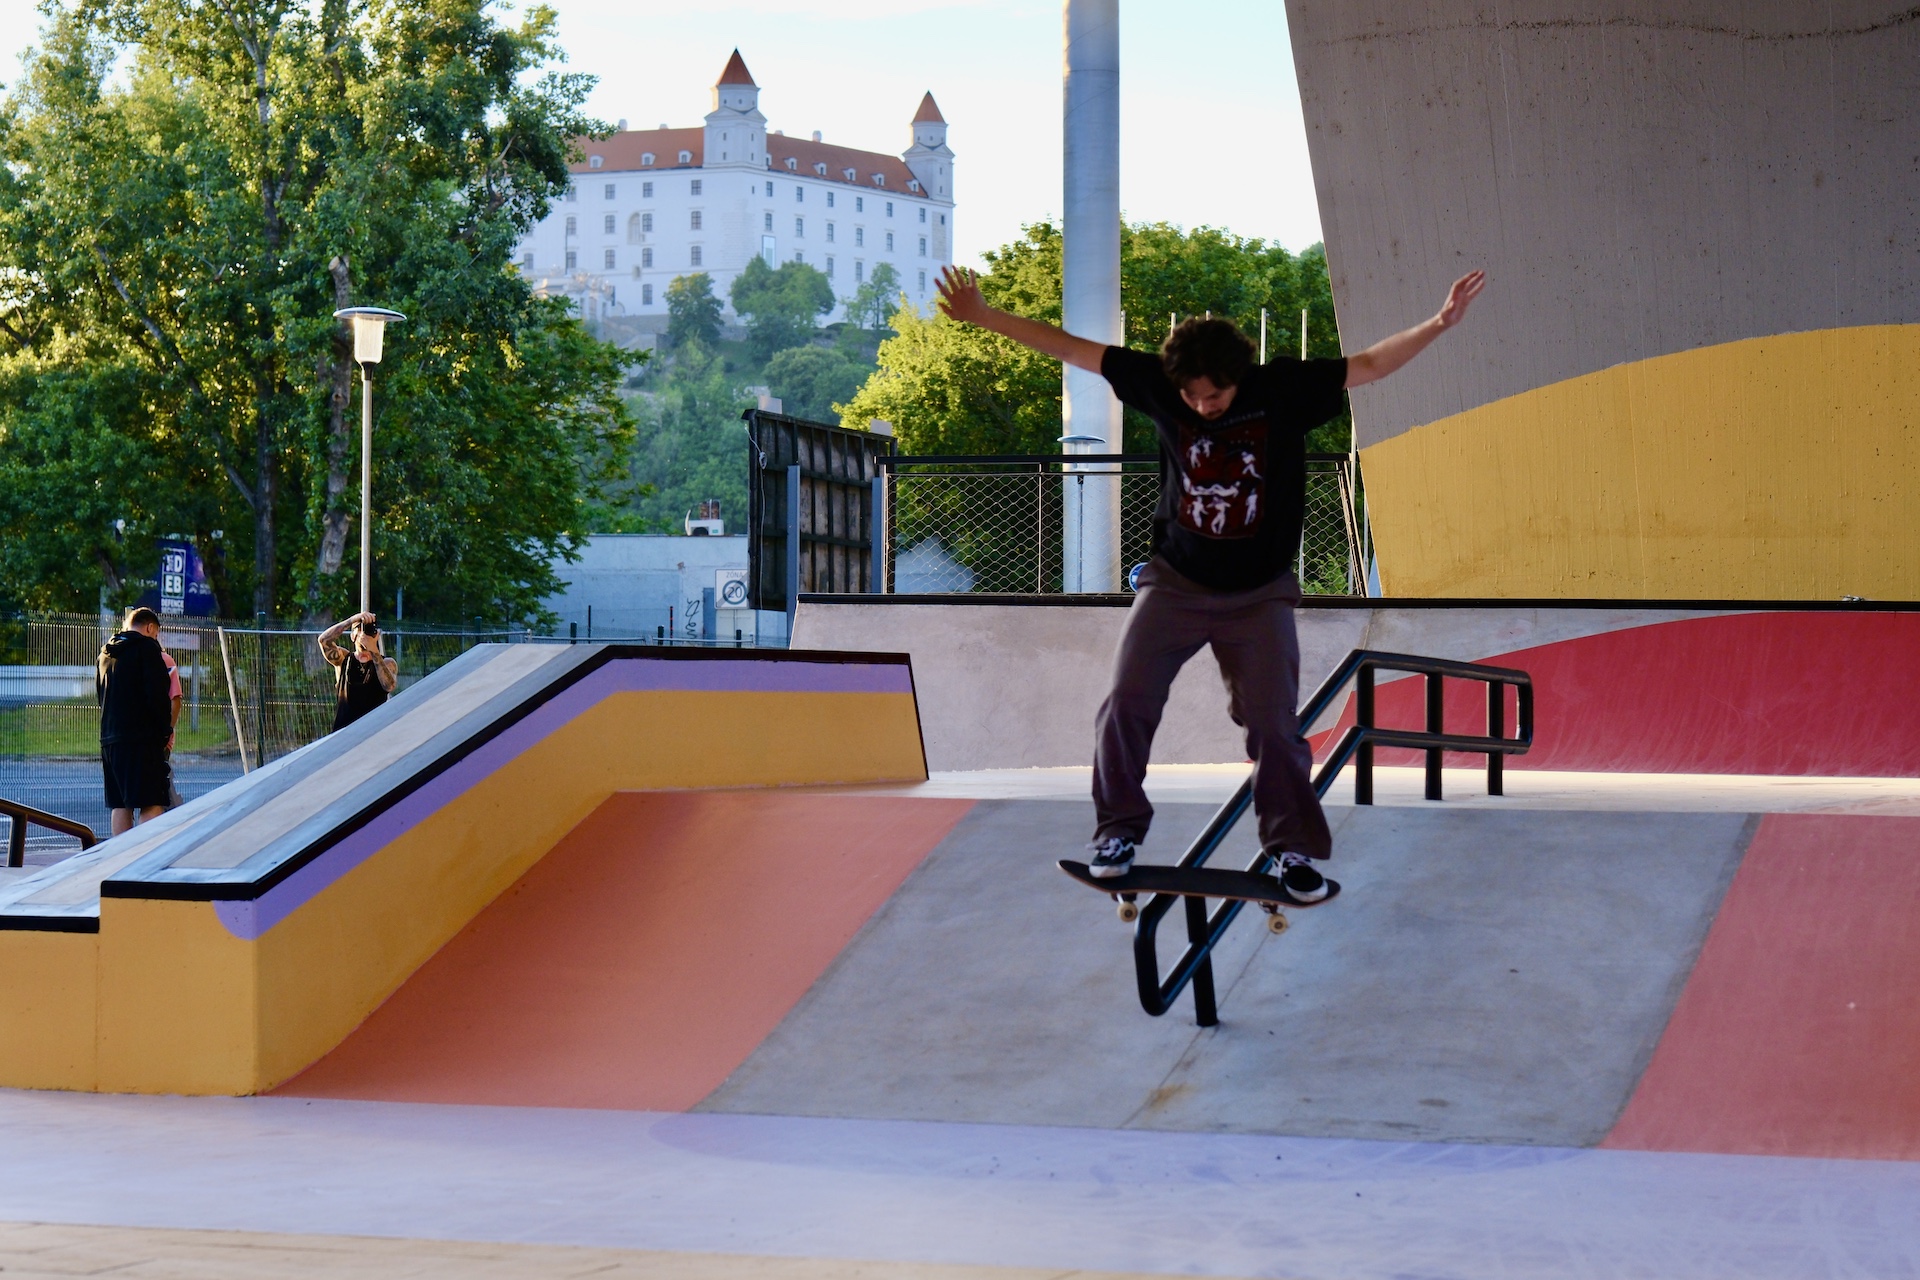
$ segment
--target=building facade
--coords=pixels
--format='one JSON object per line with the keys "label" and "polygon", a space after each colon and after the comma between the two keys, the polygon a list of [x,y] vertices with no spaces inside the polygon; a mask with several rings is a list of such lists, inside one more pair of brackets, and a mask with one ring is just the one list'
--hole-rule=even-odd
{"label": "building facade", "polygon": [[768,130],[758,104],[759,90],[736,49],[714,87],[712,108],[701,128],[621,129],[607,140],[583,140],[571,190],[517,248],[521,271],[550,291],[574,296],[587,318],[638,317],[646,330],[665,329],[667,287],[676,277],[706,271],[724,304],[734,280],[755,255],[772,265],[802,261],[824,272],[840,302],[827,320],[845,319],[845,304],[881,263],[891,264],[909,301],[924,308],[931,300],[939,269],[953,260],[953,154],[946,144],[946,124],[929,92],[911,121],[912,146],[897,156],[846,147]]}

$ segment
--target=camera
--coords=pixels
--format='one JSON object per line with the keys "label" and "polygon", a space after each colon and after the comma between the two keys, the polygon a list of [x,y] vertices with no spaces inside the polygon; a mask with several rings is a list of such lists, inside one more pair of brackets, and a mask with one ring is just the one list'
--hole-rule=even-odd
{"label": "camera", "polygon": [[379,628],[377,622],[371,620],[367,620],[359,624],[359,631],[364,636],[372,637],[380,634]]}

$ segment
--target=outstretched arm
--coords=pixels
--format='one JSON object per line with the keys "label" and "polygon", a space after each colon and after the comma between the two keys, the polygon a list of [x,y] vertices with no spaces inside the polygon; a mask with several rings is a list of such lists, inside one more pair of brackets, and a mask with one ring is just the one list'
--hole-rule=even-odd
{"label": "outstretched arm", "polygon": [[1083,370],[1099,373],[1106,345],[1078,337],[1055,326],[999,310],[986,303],[978,287],[976,273],[970,269],[948,266],[943,269],[937,284],[942,312],[951,318],[996,332],[1041,353]]}
{"label": "outstretched arm", "polygon": [[1454,282],[1444,305],[1436,315],[1421,323],[1380,341],[1348,359],[1348,371],[1345,386],[1350,389],[1382,379],[1407,364],[1446,330],[1459,323],[1464,317],[1471,302],[1479,295],[1485,284],[1485,271],[1476,270]]}

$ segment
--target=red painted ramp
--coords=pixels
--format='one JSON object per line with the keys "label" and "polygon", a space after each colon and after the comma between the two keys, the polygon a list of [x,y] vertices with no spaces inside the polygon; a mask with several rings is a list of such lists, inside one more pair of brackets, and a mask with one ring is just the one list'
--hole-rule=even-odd
{"label": "red painted ramp", "polygon": [[[1514,769],[1818,776],[1920,776],[1920,676],[1920,613],[1764,612],[1690,619],[1622,629],[1481,659],[1530,672],[1536,691],[1536,740],[1530,753],[1508,760]],[[1423,728],[1424,679],[1397,680],[1378,689],[1377,723],[1394,727]],[[1483,685],[1449,680],[1445,726],[1456,731],[1482,733],[1487,720]],[[1376,758],[1383,764],[1416,764],[1423,758],[1416,753],[1382,748]],[[1481,766],[1485,757],[1449,755],[1449,765]],[[1338,736],[1315,736],[1323,753]],[[1338,729],[1353,723],[1351,699]],[[1515,719],[1510,700],[1505,731],[1511,735]]]}
{"label": "red painted ramp", "polygon": [[1920,1159],[1920,818],[1774,814],[1762,820],[1643,1078],[1604,1146],[1616,1148],[1853,1158]]}
{"label": "red painted ramp", "polygon": [[612,797],[435,956],[335,1051],[275,1092],[286,1095],[399,1101],[653,1110],[686,1110],[715,1089],[783,1018],[876,910],[971,807],[971,802],[735,791],[623,794]]}

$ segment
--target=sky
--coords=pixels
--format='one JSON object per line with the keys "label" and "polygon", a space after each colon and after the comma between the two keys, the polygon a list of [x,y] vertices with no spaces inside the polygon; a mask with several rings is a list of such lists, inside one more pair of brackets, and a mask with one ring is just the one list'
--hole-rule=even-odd
{"label": "sky", "polygon": [[[1057,0],[551,0],[570,69],[599,77],[588,110],[611,123],[624,117],[632,128],[696,126],[710,107],[710,87],[736,46],[762,90],[760,102],[770,127],[803,137],[818,129],[832,143],[897,154],[910,143],[909,123],[923,93],[931,90],[950,126],[948,142],[954,151],[956,259],[977,264],[981,253],[1017,238],[1021,225],[1057,215],[1061,204],[1061,6]],[[1284,12],[1281,0],[1213,0],[1203,8],[1171,0],[1121,0],[1122,204],[1126,219],[1219,227],[1300,250],[1320,239],[1320,229]],[[40,23],[32,0],[0,0],[0,80],[11,83]]]}

